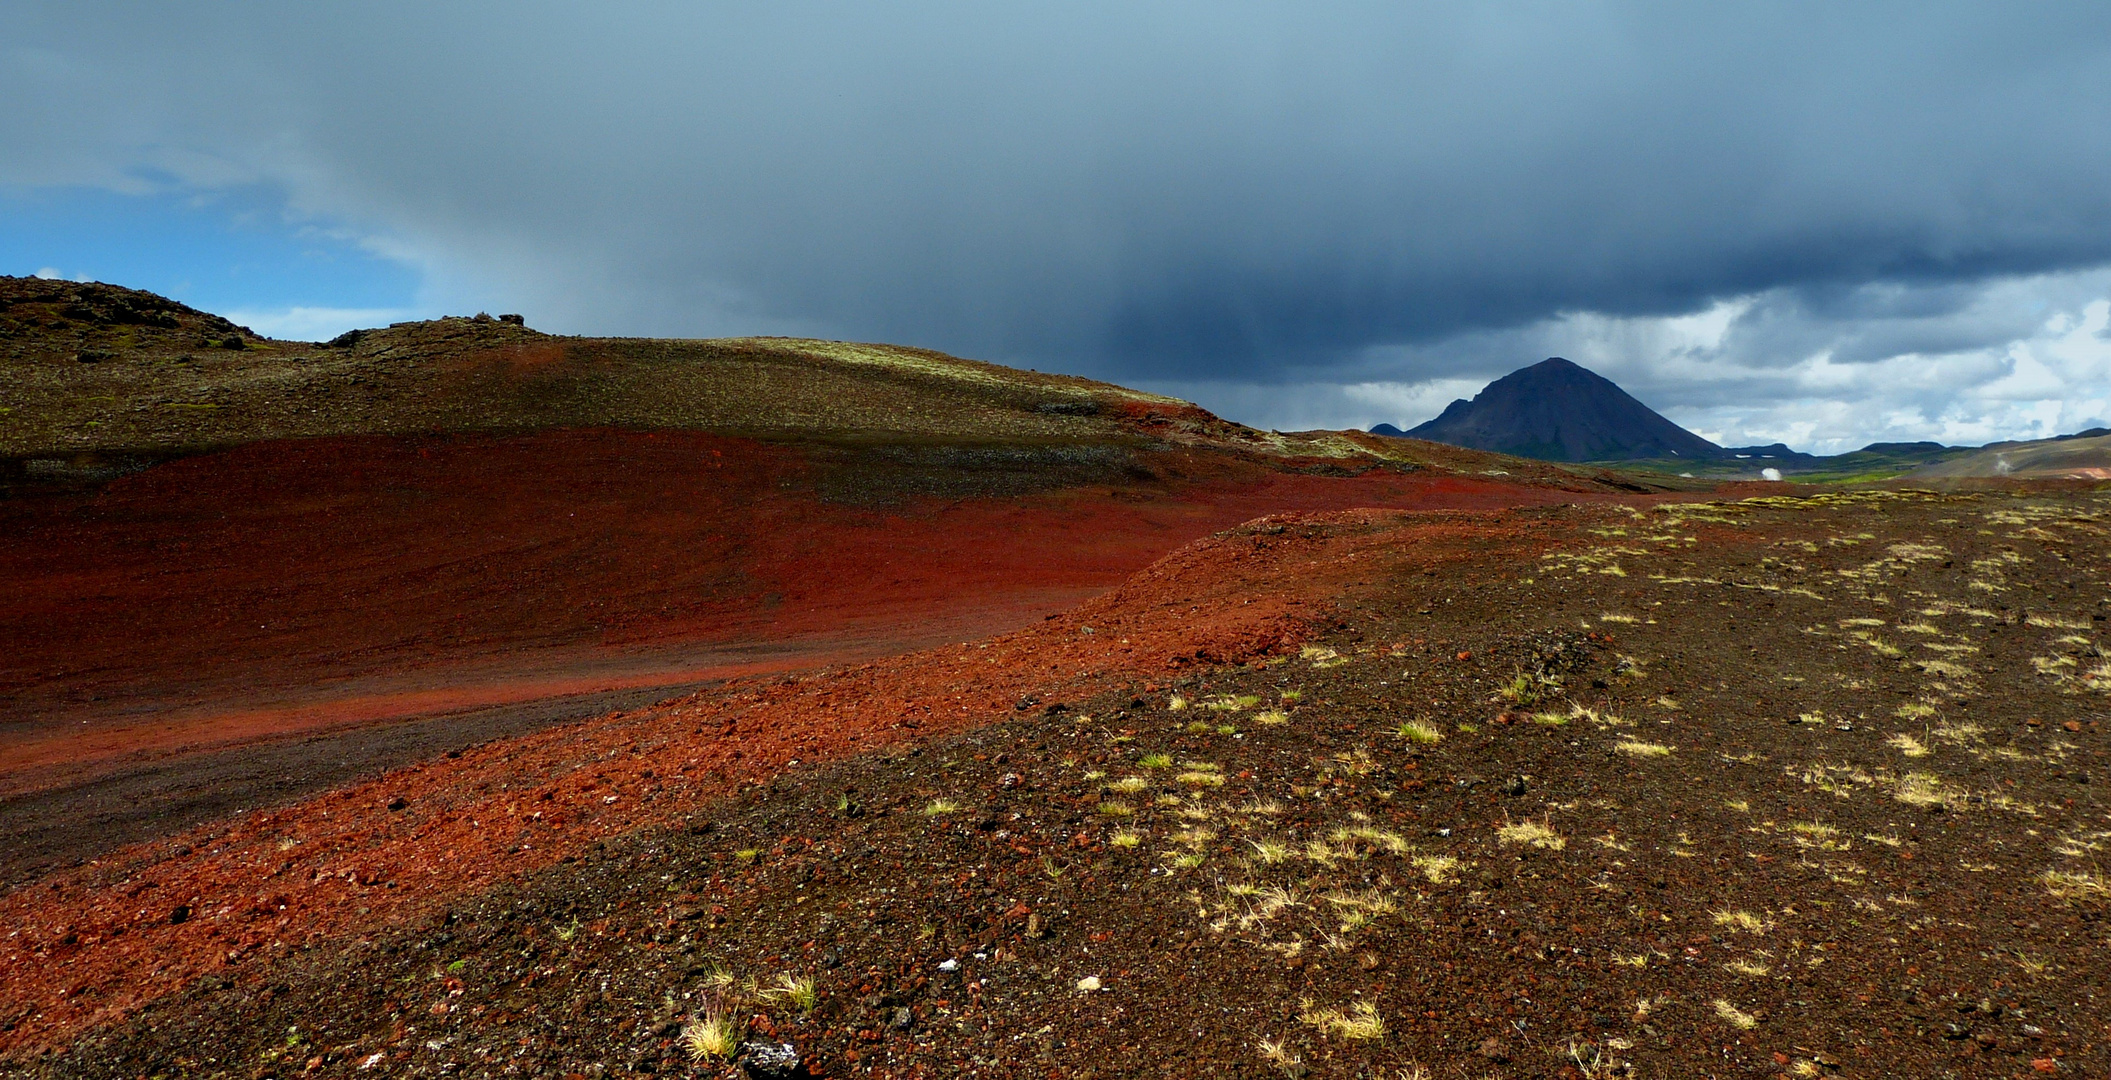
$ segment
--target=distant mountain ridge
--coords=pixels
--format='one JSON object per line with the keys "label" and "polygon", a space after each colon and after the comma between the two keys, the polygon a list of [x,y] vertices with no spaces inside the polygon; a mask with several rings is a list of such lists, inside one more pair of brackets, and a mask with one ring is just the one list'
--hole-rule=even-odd
{"label": "distant mountain ridge", "polygon": [[1731,452],[1667,420],[1606,378],[1557,356],[1497,379],[1471,400],[1454,400],[1439,416],[1404,433],[1409,437],[1545,460],[1572,462],[1675,458],[1706,461],[1731,456]]}
{"label": "distant mountain ridge", "polygon": [[1406,431],[1384,422],[1368,429],[1372,435],[1417,439],[1547,461],[1619,463],[1718,477],[1763,473],[1772,478],[1791,473],[1838,479],[1906,474],[1931,477],[2032,476],[2111,479],[2111,430],[2098,426],[2041,440],[1991,443],[1984,447],[1955,447],[1931,441],[1874,443],[1852,452],[1825,457],[1797,451],[1782,443],[1725,448],[1682,428],[1650,409],[1610,380],[1556,356],[1496,379],[1471,400],[1454,400],[1439,416]]}
{"label": "distant mountain ridge", "polygon": [[1913,476],[1932,478],[2001,477],[2111,480],[2111,431],[2099,426],[2071,434],[2036,441],[1995,443],[1935,462],[1916,471]]}

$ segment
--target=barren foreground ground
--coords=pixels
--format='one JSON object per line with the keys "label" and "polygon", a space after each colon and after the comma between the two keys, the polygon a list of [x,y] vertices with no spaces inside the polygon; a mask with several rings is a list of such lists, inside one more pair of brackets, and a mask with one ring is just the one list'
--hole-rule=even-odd
{"label": "barren foreground ground", "polygon": [[1430,514],[1367,511],[1264,519],[1184,549],[1084,607],[1015,634],[858,667],[733,684],[673,703],[473,750],[320,799],[133,849],[0,898],[0,1040],[7,1069],[30,1076],[478,1076],[733,1075],[707,1036],[728,1032],[791,1046],[823,1076],[2101,1076],[2111,1069],[2105,734],[2111,495],[2072,487],[2013,493],[1866,492],[1689,504]]}

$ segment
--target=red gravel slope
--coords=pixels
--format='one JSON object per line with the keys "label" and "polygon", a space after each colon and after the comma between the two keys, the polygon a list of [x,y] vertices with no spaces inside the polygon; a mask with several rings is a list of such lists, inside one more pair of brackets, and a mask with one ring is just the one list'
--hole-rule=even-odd
{"label": "red gravel slope", "polygon": [[1443,508],[1530,504],[1597,496],[1424,471],[1323,475],[1281,471],[1212,452],[1117,450],[1074,466],[1032,459],[1017,462],[777,444],[691,433],[590,430],[407,439],[375,437],[264,443],[165,464],[85,496],[0,501],[0,641],[0,792],[36,790],[164,755],[592,690],[675,685],[750,671],[874,656],[1009,629],[1098,592],[1187,541],[1261,514],[1374,506]]}

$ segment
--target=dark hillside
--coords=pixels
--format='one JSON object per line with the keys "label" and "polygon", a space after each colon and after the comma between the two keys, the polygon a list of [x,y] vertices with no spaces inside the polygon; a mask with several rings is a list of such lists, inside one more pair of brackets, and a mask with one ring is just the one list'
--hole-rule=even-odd
{"label": "dark hillside", "polygon": [[1561,358],[1552,358],[1494,381],[1471,401],[1455,400],[1440,416],[1409,431],[1408,435],[1439,442],[1545,460],[1576,462],[1679,457],[1706,460],[1724,456],[1723,449],[1667,420],[1605,378]]}

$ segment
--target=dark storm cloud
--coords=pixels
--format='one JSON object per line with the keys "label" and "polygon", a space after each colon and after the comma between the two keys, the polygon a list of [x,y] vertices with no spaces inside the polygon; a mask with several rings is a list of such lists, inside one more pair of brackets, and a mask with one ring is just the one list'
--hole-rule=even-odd
{"label": "dark storm cloud", "polygon": [[[1046,10],[920,3],[900,5],[371,5],[32,6],[16,15],[0,55],[0,91],[35,108],[0,110],[0,181],[151,186],[280,185],[295,210],[345,225],[426,268],[441,299],[492,299],[555,329],[695,334],[769,330],[900,341],[1120,378],[1286,380],[1367,369],[1375,348],[1410,346],[1400,379],[1479,371],[1469,350],[1412,349],[1582,311],[1614,316],[1678,315],[1723,297],[1768,293],[1800,317],[1776,320],[1774,344],[1894,321],[1885,303],[1970,309],[1977,281],[2103,265],[2111,251],[2111,25],[2098,5],[1811,4],[1363,5],[1072,5]],[[1926,342],[1858,337],[1869,359],[1979,331],[1923,312],[1908,323]]]}

